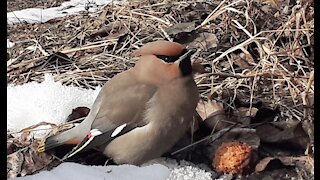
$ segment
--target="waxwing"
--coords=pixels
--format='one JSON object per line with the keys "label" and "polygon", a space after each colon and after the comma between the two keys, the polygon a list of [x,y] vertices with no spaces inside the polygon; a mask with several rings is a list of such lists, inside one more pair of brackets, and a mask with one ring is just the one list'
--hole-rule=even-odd
{"label": "waxwing", "polygon": [[52,136],[48,138],[39,145],[38,151],[43,152],[61,145],[68,144],[72,144],[76,145],[74,149],[64,157],[66,158],[70,157],[80,151],[84,151],[93,148],[98,149],[118,164],[133,164],[138,165],[154,158],[159,157],[168,151],[189,129],[196,111],[196,107],[199,99],[199,93],[196,85],[193,79],[191,62],[190,57],[194,52],[194,50],[188,50],[182,45],[178,43],[166,41],[157,41],[146,44],[131,54],[139,58],[134,67],[115,76],[104,85],[98,95],[87,117],[77,126],[67,131]]}

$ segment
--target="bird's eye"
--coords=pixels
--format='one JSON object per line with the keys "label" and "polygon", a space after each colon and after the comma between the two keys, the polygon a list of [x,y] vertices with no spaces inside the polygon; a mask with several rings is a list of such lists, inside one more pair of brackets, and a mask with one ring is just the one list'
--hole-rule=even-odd
{"label": "bird's eye", "polygon": [[167,63],[172,63],[176,60],[177,60],[179,56],[170,56],[160,55],[156,55],[157,57]]}

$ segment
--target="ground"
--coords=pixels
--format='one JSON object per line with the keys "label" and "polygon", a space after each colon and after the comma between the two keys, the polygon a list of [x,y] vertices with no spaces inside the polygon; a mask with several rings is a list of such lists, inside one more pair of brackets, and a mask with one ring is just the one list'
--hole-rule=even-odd
{"label": "ground", "polygon": [[[158,39],[172,40],[198,49],[197,54],[193,57],[194,61],[204,66],[203,72],[195,74],[195,80],[200,90],[201,98],[198,108],[198,112],[206,127],[210,129],[214,128],[216,134],[227,129],[244,127],[256,131],[249,139],[257,148],[260,166],[273,166],[268,162],[278,161],[285,170],[308,179],[312,178],[313,166],[305,162],[313,160],[314,82],[314,18],[313,1],[268,1],[249,0],[225,1],[157,1],[129,1],[121,5],[111,4],[96,13],[89,13],[84,10],[79,14],[53,20],[39,24],[9,24],[7,38],[16,43],[15,47],[8,50],[8,59],[11,63],[7,67],[8,83],[21,84],[32,81],[42,82],[44,73],[53,73],[55,80],[61,81],[65,85],[73,85],[84,88],[90,88],[101,85],[118,73],[126,70],[135,64],[129,58],[131,52],[146,43]],[[25,3],[18,1],[7,1],[9,11],[27,7],[42,6],[48,7],[57,5],[62,1],[49,1],[45,4],[40,1]],[[187,160],[204,162],[206,158],[197,156],[205,152],[195,150],[193,158]],[[233,138],[232,134],[219,137],[216,146]],[[286,163],[286,157],[298,158],[294,164]],[[194,140],[199,140],[205,137],[206,133],[199,133]],[[232,132],[244,137],[243,130]],[[250,174],[261,177],[263,173],[257,172]],[[204,131],[200,125],[198,131]],[[223,123],[216,123],[223,118]],[[269,161],[264,158],[275,158]],[[293,167],[301,167],[296,171]],[[212,151],[207,155],[212,157]],[[35,50],[29,47],[36,46]]]}
{"label": "ground", "polygon": [[7,12],[15,11],[16,10],[20,10],[28,8],[36,8],[34,7],[42,8],[46,8],[60,6],[62,2],[67,1],[65,0],[7,0]]}

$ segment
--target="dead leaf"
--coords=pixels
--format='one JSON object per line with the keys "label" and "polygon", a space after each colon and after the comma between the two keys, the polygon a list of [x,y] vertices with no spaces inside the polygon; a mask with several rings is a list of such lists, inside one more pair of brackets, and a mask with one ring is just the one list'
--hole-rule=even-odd
{"label": "dead leaf", "polygon": [[299,122],[294,125],[290,127],[284,129],[278,126],[276,126],[276,123],[272,123],[264,124],[256,128],[258,136],[260,137],[262,142],[263,142],[274,144],[278,146],[276,147],[282,147],[286,149],[295,150],[305,150],[309,142],[309,138],[305,131],[303,129],[301,123],[300,124]]}
{"label": "dead leaf", "polygon": [[276,13],[277,11],[277,9],[272,7],[273,6],[271,6],[267,4],[263,5],[260,7],[263,12],[271,16],[272,18],[272,15]]}
{"label": "dead leaf", "polygon": [[19,176],[24,176],[29,174],[33,174],[35,172],[39,170],[47,167],[53,160],[52,156],[45,153],[38,153],[37,150],[38,144],[38,140],[35,140],[34,134],[32,130],[41,126],[42,125],[47,125],[50,123],[41,122],[41,123],[26,128],[17,133],[12,134],[14,135],[8,134],[7,137],[7,178],[13,178]]}
{"label": "dead leaf", "polygon": [[262,3],[265,3],[270,5],[274,8],[275,8],[279,9],[281,4],[282,3],[278,0],[261,0]]}
{"label": "dead leaf", "polygon": [[255,170],[256,172],[260,172],[264,170],[267,166],[271,160],[276,159],[272,157],[267,157],[263,159],[259,161],[260,162],[256,165]]}
{"label": "dead leaf", "polygon": [[18,176],[18,174],[20,174],[23,162],[23,155],[21,151],[19,151],[14,153],[13,153],[7,156],[7,178],[14,178]]}
{"label": "dead leaf", "polygon": [[223,108],[223,104],[214,100],[212,101],[207,102],[201,101],[199,102],[196,110],[200,116],[204,121],[204,123],[207,127],[211,129],[216,129],[214,130],[218,131],[229,126],[230,124],[231,123],[227,122],[227,118]]}
{"label": "dead leaf", "polygon": [[78,107],[74,109],[72,109],[72,113],[68,116],[66,122],[67,122],[77,119],[84,117],[85,117],[89,114],[90,110],[89,108],[85,107]]}
{"label": "dead leaf", "polygon": [[92,25],[93,27],[97,27],[101,26],[101,24],[105,23],[105,22],[107,18],[107,16],[108,10],[103,10],[105,11],[102,11],[100,15],[96,18]]}
{"label": "dead leaf", "polygon": [[252,55],[248,52],[244,53],[244,52],[241,53],[237,55],[235,54],[231,54],[231,58],[234,63],[235,64],[241,68],[244,69],[249,69],[256,65],[256,64],[253,59]]}
{"label": "dead leaf", "polygon": [[310,93],[312,94],[308,94],[307,98],[308,96],[308,105],[310,106],[314,106],[314,93]]}
{"label": "dead leaf", "polygon": [[38,143],[33,143],[29,148],[27,152],[24,155],[24,162],[22,166],[21,176],[25,176],[26,175],[31,174],[46,167],[53,161],[53,157],[52,156],[47,154],[48,153],[38,153],[37,151]]}
{"label": "dead leaf", "polygon": [[307,134],[308,134],[310,141],[310,143],[314,143],[314,122],[304,121],[302,123],[302,127]]}
{"label": "dead leaf", "polygon": [[230,121],[234,122],[238,122],[242,124],[243,125],[249,125],[251,123],[251,119],[257,115],[258,109],[254,107],[250,108],[244,107],[240,107],[232,111],[233,114],[232,117],[231,116]]}
{"label": "dead leaf", "polygon": [[254,107],[250,108],[242,107],[237,108],[234,112],[234,115],[242,117],[255,117],[258,111],[258,109]]}
{"label": "dead leaf", "polygon": [[217,38],[215,34],[206,32],[201,32],[203,33],[199,33],[195,39],[190,43],[187,44],[189,48],[193,48],[208,49],[217,47],[218,42],[219,43]]}
{"label": "dead leaf", "polygon": [[[284,156],[280,157],[268,157],[264,158],[258,162],[255,168],[255,171],[258,172],[264,171],[269,166],[272,166],[271,162],[277,160],[278,160],[285,166],[297,166],[295,165],[304,166],[308,166],[308,168],[305,168],[311,170],[310,164],[312,167],[313,165],[313,159],[308,156],[301,156],[297,157],[287,156]],[[271,168],[273,167],[269,167]]]}
{"label": "dead leaf", "polygon": [[60,52],[55,52],[57,53],[54,53],[47,57],[47,58],[42,65],[42,67],[45,67],[51,64],[60,65],[60,66],[69,64],[73,63],[73,60],[70,58],[64,53]]}
{"label": "dead leaf", "polygon": [[[259,172],[254,172],[248,175],[244,178],[241,179],[254,180],[281,180],[297,179],[298,175],[296,169],[292,168],[285,168],[287,167],[281,168],[265,171]],[[310,178],[305,178],[308,179]],[[303,177],[302,179],[304,179]]]}
{"label": "dead leaf", "polygon": [[201,74],[206,72],[205,69],[205,68],[201,63],[193,62],[192,65],[192,71],[193,73],[197,73]]}
{"label": "dead leaf", "polygon": [[37,171],[46,167],[54,160],[52,156],[45,153],[38,153],[37,150],[38,142],[34,142],[28,146],[20,148],[19,150],[15,152],[8,155],[7,156],[7,178],[13,178],[19,176],[23,176],[27,175],[32,174]]}
{"label": "dead leaf", "polygon": [[100,37],[104,37],[109,35],[109,31],[108,33],[107,31],[104,27],[104,29],[101,29],[96,32],[95,32],[92,34],[90,36],[91,39],[95,38],[99,36]]}
{"label": "dead leaf", "polygon": [[175,35],[182,32],[190,32],[194,30],[195,28],[195,22],[189,22],[185,23],[178,23],[173,25],[169,27],[164,31],[168,32],[166,33],[170,35]]}
{"label": "dead leaf", "polygon": [[276,117],[277,117],[280,112],[279,109],[273,109],[275,110],[271,109],[262,107],[261,106],[255,116],[251,118],[251,123],[258,123],[273,122]]}
{"label": "dead leaf", "polygon": [[220,112],[223,111],[223,104],[218,102],[214,100],[213,101],[203,102],[205,101],[200,101],[196,109],[200,116],[204,121],[206,119],[210,116],[214,116],[216,114],[222,113]]}
{"label": "dead leaf", "polygon": [[[89,37],[91,39],[97,38],[98,37],[103,38],[101,37],[106,37],[106,39],[114,39],[119,38],[124,35],[128,33],[128,29],[119,21],[114,21],[116,22],[111,22],[107,24],[107,25],[92,33],[91,34]],[[133,24],[129,27],[132,29],[133,29],[137,26]]]}
{"label": "dead leaf", "polygon": [[17,148],[14,144],[13,138],[9,138],[9,140],[7,137],[7,155],[13,153],[15,148]]}

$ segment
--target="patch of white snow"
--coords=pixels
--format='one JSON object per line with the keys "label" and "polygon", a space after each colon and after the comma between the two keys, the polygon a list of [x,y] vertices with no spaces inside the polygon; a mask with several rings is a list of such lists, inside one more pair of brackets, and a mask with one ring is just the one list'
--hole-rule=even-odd
{"label": "patch of white snow", "polygon": [[[7,13],[7,23],[10,24],[24,22],[31,23],[35,23],[46,22],[52,19],[63,17],[69,15],[75,14],[81,11],[86,11],[86,7],[89,7],[88,12],[95,12],[99,10],[102,6],[107,4],[112,3],[113,0],[89,0],[91,1],[85,0],[70,0],[72,1],[67,1],[62,3],[61,5],[62,6],[43,9],[44,8],[29,8],[15,11]],[[114,1],[113,3],[119,3],[118,1]]]}
{"label": "patch of white snow", "polygon": [[50,123],[59,124],[63,123],[74,108],[82,106],[90,108],[91,107],[101,88],[102,87],[98,87],[94,90],[86,89],[82,89],[78,87],[68,86],[62,85],[62,82],[55,82],[52,75],[47,74],[44,81],[42,83],[32,82],[17,86],[11,85],[7,85],[7,130],[15,132],[44,121]]}

